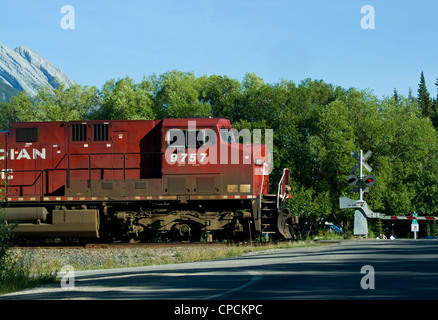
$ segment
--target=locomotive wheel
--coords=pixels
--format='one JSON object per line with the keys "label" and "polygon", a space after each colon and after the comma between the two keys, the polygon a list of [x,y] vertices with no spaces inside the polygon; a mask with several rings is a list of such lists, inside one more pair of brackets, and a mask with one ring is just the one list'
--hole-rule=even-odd
{"label": "locomotive wheel", "polygon": [[176,241],[185,242],[192,242],[199,241],[201,237],[201,229],[193,223],[181,222],[176,224],[172,227],[171,234],[171,236],[172,240]]}

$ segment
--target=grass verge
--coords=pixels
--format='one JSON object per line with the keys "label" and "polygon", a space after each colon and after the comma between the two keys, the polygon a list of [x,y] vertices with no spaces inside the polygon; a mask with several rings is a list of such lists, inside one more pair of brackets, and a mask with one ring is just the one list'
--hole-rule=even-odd
{"label": "grass verge", "polygon": [[57,280],[56,272],[47,272],[39,273],[35,274],[31,273],[29,269],[19,265],[19,264],[15,262],[3,268],[0,272],[0,294],[4,294],[38,286],[50,283],[56,282]]}
{"label": "grass verge", "polygon": [[316,246],[321,245],[313,241],[301,241],[297,242],[292,242],[276,244],[272,243],[257,244],[253,246],[248,245],[240,246],[232,246],[224,248],[220,248],[210,251],[208,250],[188,252],[178,252],[174,255],[175,263],[179,263],[194,262],[198,261],[219,259],[236,257],[252,252],[257,252],[276,249],[282,249],[304,247],[312,246]]}

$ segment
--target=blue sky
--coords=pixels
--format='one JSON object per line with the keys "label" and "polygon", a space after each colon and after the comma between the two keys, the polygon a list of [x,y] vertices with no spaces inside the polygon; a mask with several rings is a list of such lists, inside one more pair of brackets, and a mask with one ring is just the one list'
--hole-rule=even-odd
{"label": "blue sky", "polygon": [[[410,87],[416,96],[421,70],[425,73],[427,86],[432,96],[437,96],[436,82],[438,75],[438,0],[405,1],[401,0],[310,0],[306,1],[284,0],[162,0],[158,1],[138,0],[2,0],[0,12],[0,42],[12,48],[22,45],[40,53],[82,85],[95,85],[99,88],[109,79],[128,76],[137,81],[154,73],[158,75],[174,69],[193,72],[197,75],[226,75],[240,81],[247,72],[254,72],[267,83],[275,83],[285,79],[298,83],[306,78],[319,79],[344,87],[369,88],[379,97],[392,94],[395,87],[400,94],[407,95]],[[60,23],[64,15],[60,9],[65,5],[72,5],[75,11],[75,29],[62,29]],[[375,29],[361,29],[361,20],[366,15],[360,12],[363,5],[372,5],[375,11]]]}

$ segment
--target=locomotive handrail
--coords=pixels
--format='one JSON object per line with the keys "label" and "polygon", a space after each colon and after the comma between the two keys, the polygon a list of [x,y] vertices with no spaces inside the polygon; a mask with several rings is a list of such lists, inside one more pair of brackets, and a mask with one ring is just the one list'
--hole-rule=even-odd
{"label": "locomotive handrail", "polygon": [[[91,170],[103,169],[112,170],[123,170],[123,180],[127,179],[126,178],[126,171],[134,169],[141,169],[141,166],[135,167],[126,168],[127,155],[161,155],[165,153],[161,152],[136,152],[114,153],[67,153],[63,155],[56,165],[52,168],[39,169],[14,170],[14,173],[26,173],[35,172],[39,173],[31,184],[8,184],[7,189],[15,187],[19,187],[22,189],[24,187],[31,187],[35,185],[41,178],[41,194],[40,196],[42,200],[45,194],[44,189],[44,172],[53,172],[58,170],[62,170],[66,171],[66,187],[69,188],[70,186],[70,171],[75,170],[88,170],[88,187],[91,187]],[[91,156],[101,156],[106,155],[108,156],[113,155],[121,155],[123,159],[123,164],[121,168],[101,168],[103,167],[95,168],[91,168]],[[88,156],[88,164],[87,168],[70,168],[70,156]],[[67,160],[67,168],[58,168],[66,158]],[[21,189],[20,193],[24,193]]]}
{"label": "locomotive handrail", "polygon": [[288,168],[285,168],[284,167],[282,176],[278,184],[277,195],[277,209],[281,208],[280,207],[280,197],[282,198],[282,202],[284,200],[283,198],[285,197],[285,193],[283,193],[287,190],[282,190],[283,188],[283,183],[289,184],[289,172],[290,172]]}

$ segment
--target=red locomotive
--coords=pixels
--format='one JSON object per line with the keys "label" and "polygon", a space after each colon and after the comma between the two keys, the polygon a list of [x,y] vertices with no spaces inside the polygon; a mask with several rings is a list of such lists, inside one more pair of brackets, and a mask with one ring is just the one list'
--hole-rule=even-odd
{"label": "red locomotive", "polygon": [[276,195],[268,195],[269,152],[265,144],[238,143],[228,119],[203,119],[130,120],[10,123],[9,132],[0,132],[0,168],[7,223],[18,223],[14,230],[18,235],[29,238],[35,237],[123,239],[147,240],[158,235],[164,235],[181,240],[188,239],[199,239],[203,234],[209,241],[213,239],[246,237],[250,231],[262,233],[273,233],[291,239],[290,225],[297,222],[295,215],[288,224],[285,219],[292,218],[282,204],[288,196],[288,169],[285,170]]}

